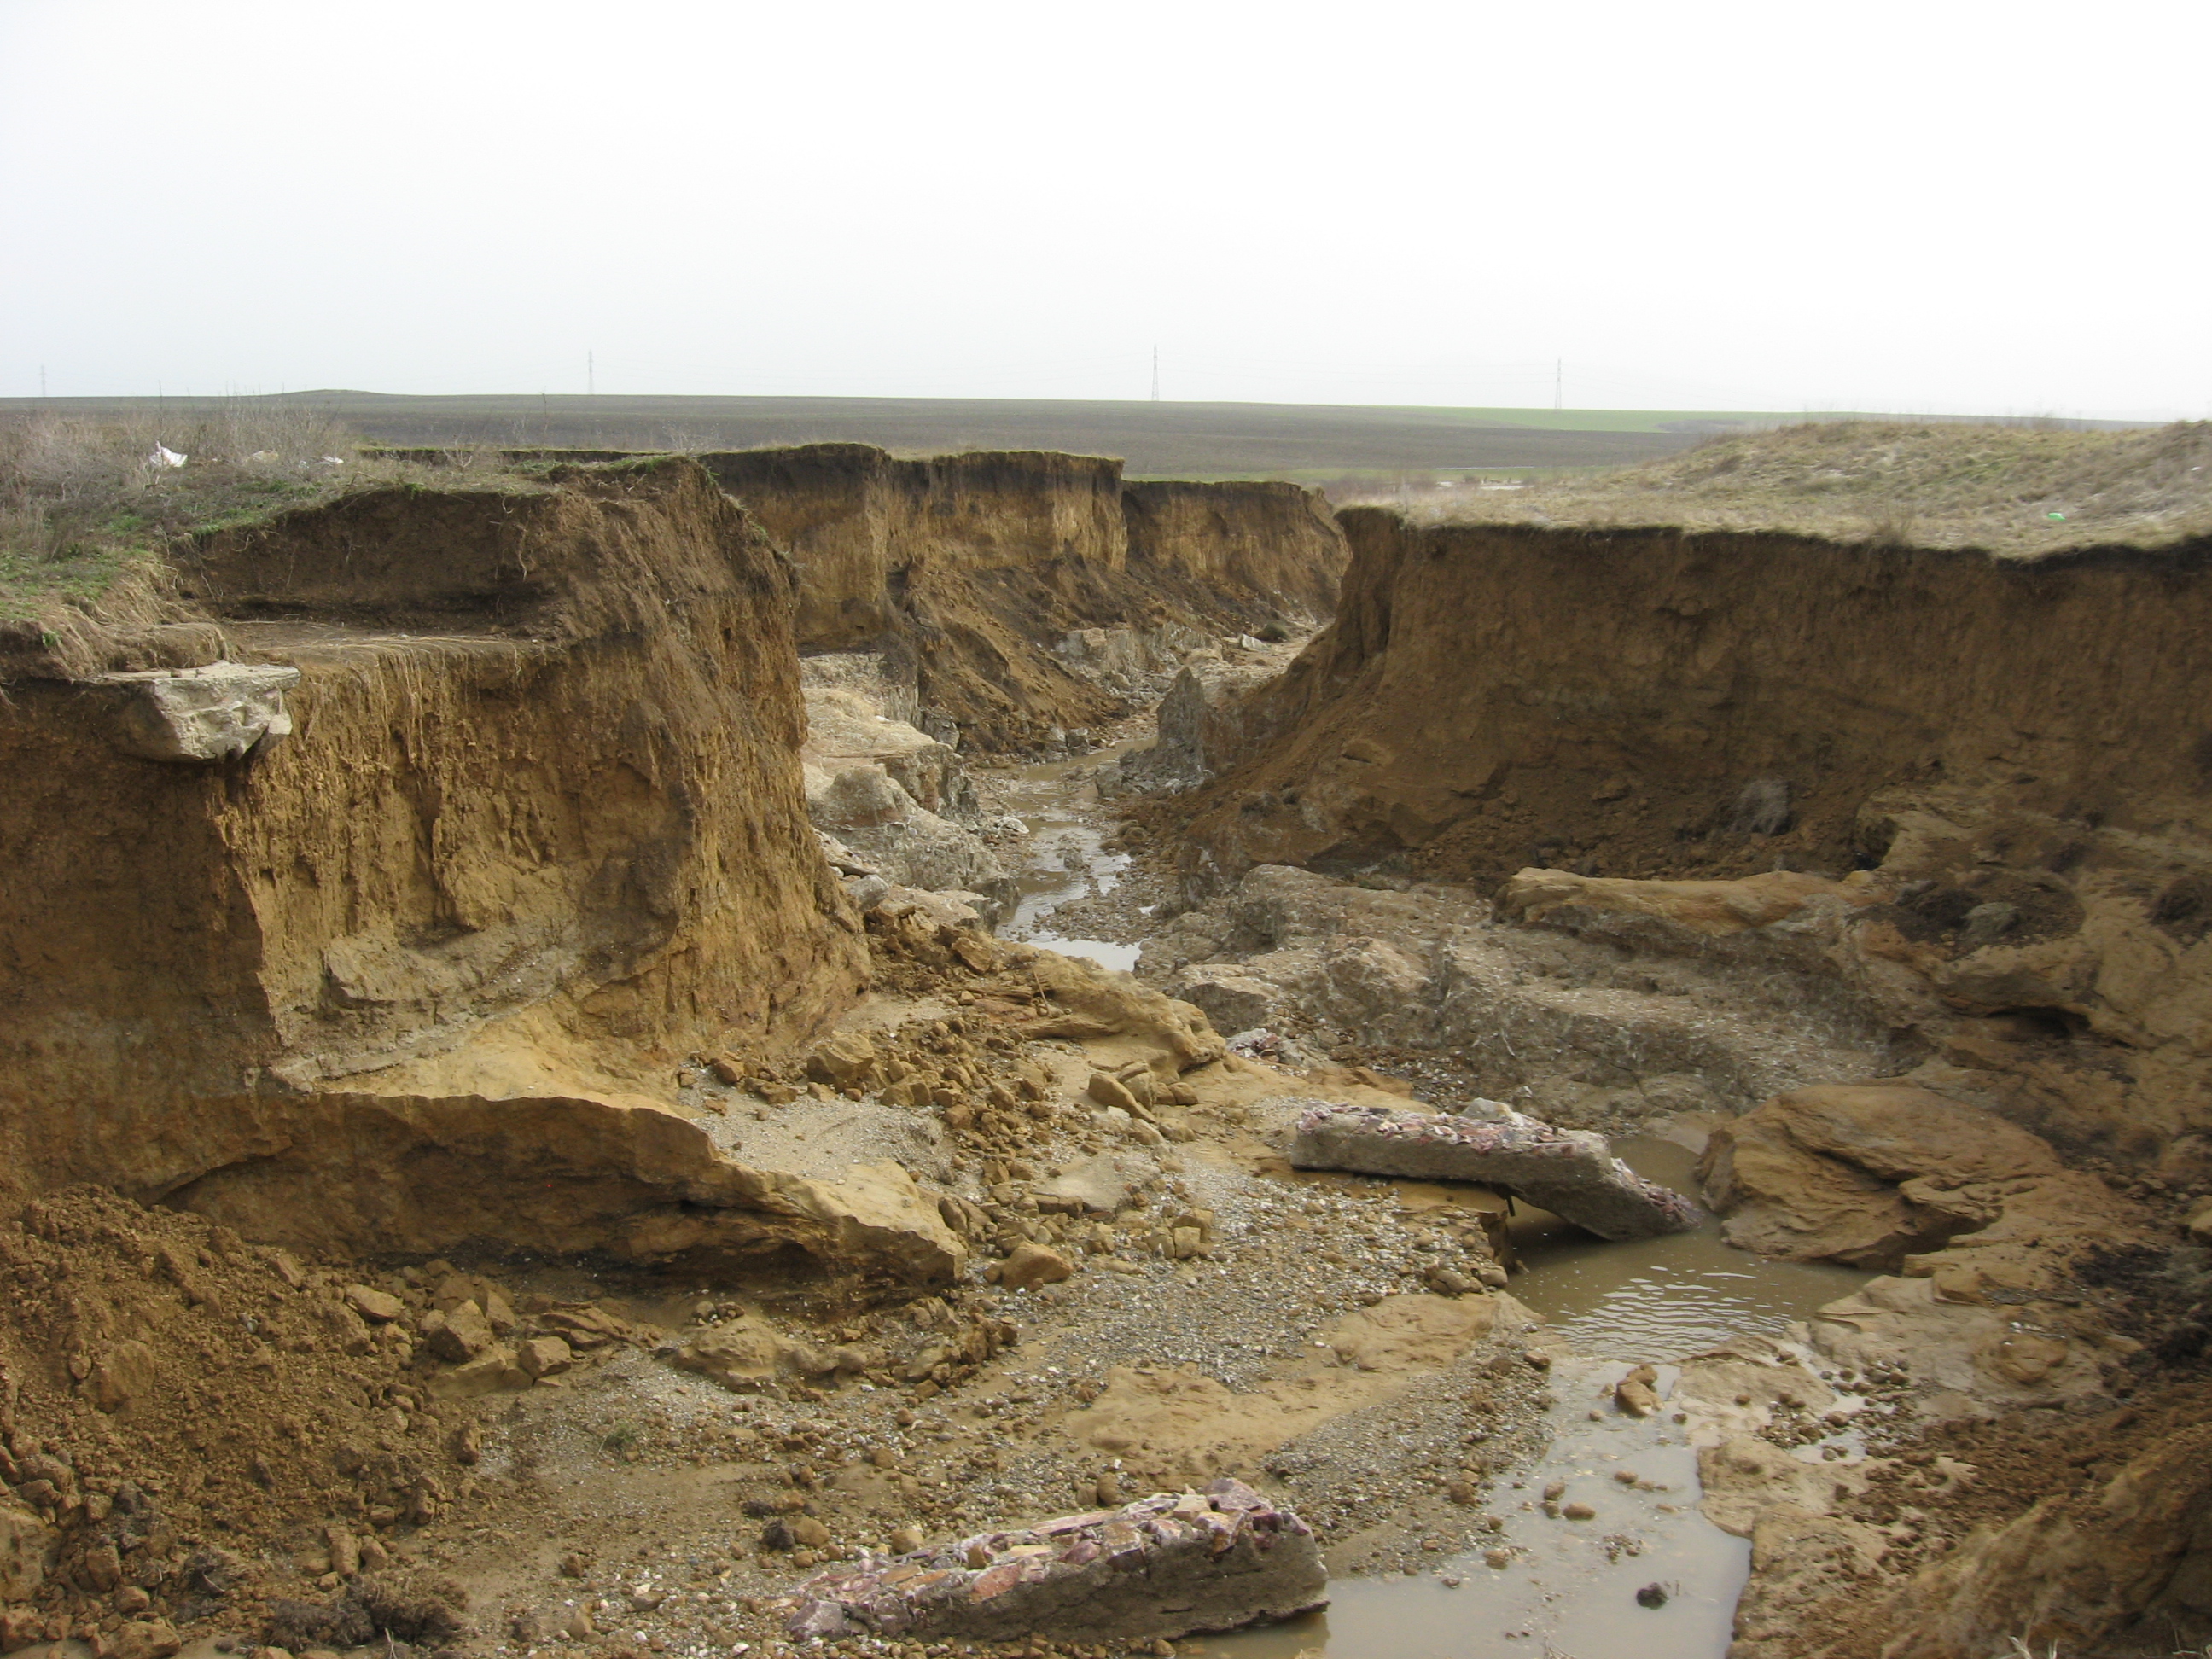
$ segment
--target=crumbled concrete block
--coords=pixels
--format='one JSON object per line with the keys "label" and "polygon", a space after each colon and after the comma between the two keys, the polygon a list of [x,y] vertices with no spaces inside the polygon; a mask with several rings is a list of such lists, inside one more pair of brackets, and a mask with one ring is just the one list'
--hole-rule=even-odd
{"label": "crumbled concrete block", "polygon": [[796,1639],[907,1635],[992,1641],[1021,1638],[1121,1641],[1170,1638],[1285,1619],[1323,1607],[1328,1570],[1310,1527],[1240,1482],[1222,1478],[1199,1492],[1158,1494],[1123,1508],[1062,1517],[1025,1530],[984,1534],[897,1557],[870,1556],[816,1575],[771,1605]]}
{"label": "crumbled concrete block", "polygon": [[1323,1102],[1306,1110],[1298,1120],[1289,1162],[1298,1168],[1346,1170],[1385,1176],[1465,1182],[1500,1188],[1611,1241],[1642,1238],[1689,1230],[1698,1224],[1701,1212],[1689,1199],[1637,1175],[1611,1153],[1602,1135],[1561,1129],[1499,1107],[1492,1117],[1477,1118]]}

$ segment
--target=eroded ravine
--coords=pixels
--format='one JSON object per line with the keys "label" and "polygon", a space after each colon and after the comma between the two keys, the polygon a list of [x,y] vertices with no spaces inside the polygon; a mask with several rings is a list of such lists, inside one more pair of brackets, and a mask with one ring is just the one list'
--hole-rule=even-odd
{"label": "eroded ravine", "polygon": [[[2008,570],[1974,556],[1571,530],[1430,537],[1365,517],[1340,618],[1317,638],[1238,545],[1325,577],[1336,543],[1278,535],[1292,496],[1193,488],[1165,538],[1101,464],[1018,458],[895,468],[820,454],[752,458],[747,514],[691,462],[547,468],[490,489],[378,489],[205,542],[176,574],[191,615],[76,661],[17,653],[0,738],[27,788],[7,832],[8,1052],[0,1513],[36,1605],[0,1608],[0,1649],[79,1640],[161,1659],[167,1626],[301,1651],[339,1641],[388,1567],[448,1569],[471,1588],[482,1649],[541,1659],[562,1638],[696,1658],[884,1626],[819,1576],[946,1571],[972,1603],[1034,1567],[1081,1591],[1090,1565],[1006,1530],[1105,1506],[1127,1527],[1224,1476],[1304,1517],[1337,1571],[1334,1614],[1231,1642],[1406,1652],[1418,1640],[1711,1655],[1734,1603],[1733,1659],[1976,1659],[2000,1628],[2087,1655],[2212,1618],[2212,1445],[2199,1391],[2212,1221],[2203,1014],[2212,942],[2188,663],[2207,589],[2186,557],[2089,556]],[[1599,1169],[1602,1134],[1728,1218],[1650,1247],[1530,1231],[1512,1277],[1478,1176],[1448,1189],[1346,1174],[1304,1143],[1308,1124],[1358,1118],[1419,1143],[1522,1135]],[[1043,1608],[1020,1644],[1079,1658],[1202,1625],[1167,1596],[1141,1633]],[[1173,680],[1145,757],[1079,751]],[[192,1541],[221,1538],[255,1564],[216,1600]],[[1051,768],[994,775],[990,757],[1050,751]],[[1180,591],[1243,568],[1228,600]]]}
{"label": "eroded ravine", "polygon": [[[1613,1243],[1523,1204],[1510,1223],[1517,1262],[1510,1292],[1546,1322],[1529,1338],[1550,1364],[1541,1452],[1486,1492],[1458,1532],[1433,1532],[1420,1540],[1422,1565],[1380,1574],[1338,1574],[1328,1613],[1251,1631],[1187,1639],[1180,1652],[1214,1659],[1455,1659],[1492,1640],[1559,1658],[1633,1651],[1650,1659],[1721,1659],[1749,1567],[1749,1541],[1723,1531],[1700,1511],[1697,1455],[1684,1425],[1665,1412],[1645,1419],[1614,1408],[1613,1387],[1637,1364],[1654,1365],[1662,1398],[1675,1388],[1682,1360],[1745,1337],[1789,1338],[1791,1327],[1867,1281],[1856,1269],[1756,1256],[1726,1244],[1712,1217],[1692,1231]],[[1111,893],[1133,860],[1109,846],[1116,805],[1097,788],[1098,772],[1140,745],[1132,739],[1088,755],[995,772],[993,789],[1030,830],[1018,908],[1004,933],[1124,970],[1135,966],[1143,939],[1092,940],[1054,931],[1054,910]],[[1650,1133],[1619,1137],[1614,1149],[1639,1173],[1686,1192],[1696,1191],[1697,1125],[1670,1124],[1671,1139]],[[1449,1193],[1421,1183],[1377,1181],[1408,1205],[1449,1201]],[[1565,1519],[1553,1492],[1563,1503],[1588,1502],[1591,1519]],[[1141,925],[1141,910],[1120,908],[1124,933]]]}

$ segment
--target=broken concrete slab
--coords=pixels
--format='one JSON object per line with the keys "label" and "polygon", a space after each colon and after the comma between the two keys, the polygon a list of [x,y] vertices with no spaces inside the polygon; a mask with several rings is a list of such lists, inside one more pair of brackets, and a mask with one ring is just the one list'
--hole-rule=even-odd
{"label": "broken concrete slab", "polygon": [[1562,1130],[1492,1103],[1476,1103],[1489,1115],[1475,1118],[1318,1101],[1299,1116],[1289,1158],[1294,1167],[1352,1170],[1379,1175],[1465,1182],[1503,1189],[1609,1240],[1627,1240],[1686,1231],[1698,1224],[1701,1212],[1684,1196],[1638,1176],[1610,1153],[1605,1138],[1594,1133]]}
{"label": "broken concrete slab", "polygon": [[1027,1529],[986,1534],[896,1558],[869,1555],[812,1577],[770,1605],[798,1640],[915,1635],[938,1639],[1008,1640],[1023,1638],[1103,1640],[1170,1639],[1289,1618],[1324,1607],[1327,1569],[1310,1526],[1240,1482],[1224,1477],[1198,1492],[1155,1495],[1126,1507],[1057,1518]]}

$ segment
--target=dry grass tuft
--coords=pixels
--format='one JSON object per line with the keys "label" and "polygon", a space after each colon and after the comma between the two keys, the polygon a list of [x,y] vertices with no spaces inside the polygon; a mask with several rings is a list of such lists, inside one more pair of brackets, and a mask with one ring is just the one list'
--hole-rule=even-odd
{"label": "dry grass tuft", "polygon": [[2212,422],[2120,431],[2069,431],[2015,426],[1843,422],[1809,424],[1714,440],[1674,459],[1601,474],[1534,482],[1510,490],[1477,483],[1437,490],[1404,508],[1418,523],[1512,522],[1601,527],[1673,526],[1695,530],[1783,531],[1873,545],[1977,548],[2017,558],[2098,545],[2166,546],[2212,534]]}

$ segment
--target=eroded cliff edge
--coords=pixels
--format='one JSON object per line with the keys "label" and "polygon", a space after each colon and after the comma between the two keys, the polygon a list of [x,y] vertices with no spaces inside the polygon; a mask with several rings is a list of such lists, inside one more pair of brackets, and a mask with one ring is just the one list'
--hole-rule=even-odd
{"label": "eroded cliff edge", "polygon": [[2212,610],[2211,545],[2148,552],[2100,549],[2026,561],[1767,535],[1496,526],[1412,526],[1389,513],[1358,508],[1342,516],[1353,550],[1339,617],[1284,678],[1242,705],[1249,738],[1236,777],[1208,800],[1198,831],[1224,862],[1367,862],[1400,853],[1437,873],[1498,878],[1527,864],[1595,864],[1613,876],[1735,875],[1770,866],[1778,854],[1845,869],[1881,854],[1882,820],[1867,806],[1885,790],[1977,789],[2021,812],[2118,828],[2203,821],[2212,782],[2212,734],[2197,646]]}
{"label": "eroded cliff edge", "polygon": [[[1353,556],[1337,618],[1284,674],[1261,683],[1186,675],[1150,773],[1204,780],[1196,793],[1144,808],[1151,832],[1188,829],[1179,871],[1188,909],[1146,957],[1169,994],[1216,1001],[1221,1024],[1320,1032],[1336,1059],[1361,1059],[1347,1034],[1419,1046],[1457,1039],[1478,1076],[1527,1070],[1513,1007],[1607,991],[1705,1039],[1718,1023],[1686,977],[1726,972],[1814,1027],[1847,1013],[1866,1064],[1718,1119],[1706,1138],[1701,1193],[1746,1249],[1883,1270],[1768,1352],[1746,1343],[1690,1361],[1677,1395],[1699,1448],[1707,1515],[1753,1542],[1753,1572],[1735,1618],[1734,1655],[1965,1656],[2005,1635],[2091,1653],[2197,1628],[2205,1616],[2202,1386],[2212,1134],[2212,737],[2204,714],[2212,576],[2202,534],[2014,556],[1764,531],[1501,522],[1413,525],[1393,513],[1345,513]],[[1814,1354],[1840,1380],[1919,1390],[1893,1449],[1824,1447],[1815,1464],[1745,1434],[1746,1377]],[[1954,1432],[1978,1497],[1952,1511],[1960,1534],[1927,1551],[1910,1488]],[[2069,1397],[2066,1366],[2111,1365],[2106,1382]],[[1525,957],[1526,969],[1481,983],[1488,951]],[[1572,1082],[1616,1085],[1598,1045]],[[2081,1448],[2053,1472],[2042,1449],[2057,1432]]]}
{"label": "eroded cliff edge", "polygon": [[826,444],[704,455],[699,459],[792,556],[800,578],[796,635],[804,651],[875,651],[915,692],[920,714],[980,751],[1045,747],[1053,731],[1096,726],[1133,709],[1131,677],[1171,670],[1190,649],[1224,633],[1304,631],[1331,613],[1347,551],[1333,515],[1317,492],[1285,483],[1127,482],[1117,460],[1038,452],[979,453],[906,459],[865,445]]}
{"label": "eroded cliff edge", "polygon": [[455,489],[374,489],[249,530],[206,535],[179,565],[183,599],[218,629],[226,654],[273,684],[281,729],[257,730],[248,697],[210,751],[149,759],[148,727],[199,731],[172,674],[15,684],[0,710],[0,763],[14,782],[0,839],[12,876],[0,896],[9,1019],[0,1039],[0,1180],[10,1198],[91,1178],[148,1200],[217,1189],[252,1235],[362,1248],[430,1248],[481,1230],[526,1244],[550,1224],[503,1200],[555,1189],[587,1213],[732,1200],[707,1140],[653,1103],[677,1058],[705,1044],[771,1047],[805,1037],[853,1000],[867,972],[860,921],[823,862],[806,819],[796,751],[803,734],[789,564],[700,466],[672,459]]}
{"label": "eroded cliff edge", "polygon": [[1997,1055],[2032,1127],[2120,1141],[2150,1158],[2212,1127],[2206,1082],[2212,1055],[2212,736],[2202,641],[2212,629],[2212,548],[2090,549],[2025,560],[1754,534],[1473,525],[1423,527],[1365,508],[1343,515],[1353,552],[1339,615],[1281,678],[1231,698],[1213,723],[1235,733],[1224,775],[1194,799],[1186,866],[1195,884],[1212,887],[1261,863],[1431,873],[1488,884],[1529,866],[1612,878],[1738,877],[1779,868],[1879,884],[1838,908],[1836,951],[1902,1027],[1981,1020],[1962,1065],[1988,1068]]}

